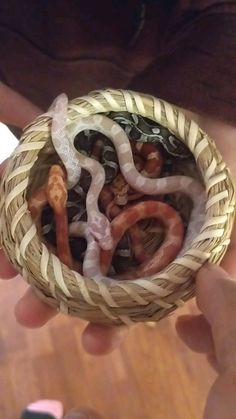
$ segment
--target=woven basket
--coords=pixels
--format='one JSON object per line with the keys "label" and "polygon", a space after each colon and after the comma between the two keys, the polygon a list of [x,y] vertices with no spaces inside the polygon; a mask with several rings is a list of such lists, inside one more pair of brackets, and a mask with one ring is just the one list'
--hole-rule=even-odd
{"label": "woven basket", "polygon": [[68,127],[80,115],[87,115],[112,111],[126,111],[141,115],[159,123],[168,129],[188,146],[195,158],[197,167],[203,179],[207,191],[206,219],[199,235],[185,254],[173,261],[168,267],[151,278],[129,281],[114,281],[110,284],[84,277],[61,263],[55,255],[49,252],[46,246],[41,242],[29,212],[27,202],[27,192],[45,181],[48,167],[53,163],[57,162],[58,158],[52,146],[50,135],[51,118],[49,114],[40,115],[32,124],[25,128],[19,144],[9,160],[1,185],[1,243],[11,261],[27,282],[33,286],[39,297],[62,312],[98,323],[109,324],[130,324],[134,322],[157,321],[180,306],[194,294],[194,277],[201,266],[207,261],[220,263],[230,241],[230,236],[233,223],[235,206],[235,193],[230,173],[211,139],[193,121],[186,118],[183,113],[168,103],[150,96],[129,91],[109,90],[92,92],[88,95],[71,101],[68,108]]}

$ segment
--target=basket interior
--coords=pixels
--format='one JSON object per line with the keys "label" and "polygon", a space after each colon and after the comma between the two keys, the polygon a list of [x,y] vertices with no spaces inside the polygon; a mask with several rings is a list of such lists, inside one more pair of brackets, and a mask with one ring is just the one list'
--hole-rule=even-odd
{"label": "basket interior", "polygon": [[[195,179],[203,185],[204,184],[201,174],[198,169],[193,155],[167,128],[147,118],[143,118],[139,115],[133,115],[127,112],[113,112],[105,114],[115,120],[126,122],[121,127],[129,132],[128,137],[131,142],[135,141],[141,145],[151,144],[154,150],[158,150],[163,160],[161,171],[158,178],[178,175],[187,176]],[[112,143],[106,136],[93,131],[83,131],[76,136],[74,142],[76,149],[87,156],[91,156],[97,141],[102,141],[105,147],[107,168],[105,185],[116,193],[125,186],[127,182],[115,188],[111,189],[121,174],[116,151]],[[30,179],[27,191],[27,199],[30,200],[31,195],[46,183],[50,167],[55,164],[63,165],[50,139],[39,153],[38,158],[30,173]],[[80,220],[87,221],[86,202],[86,196],[91,183],[91,177],[88,171],[82,170],[80,181],[68,192],[67,213],[69,223]],[[133,206],[140,202],[155,200],[166,203],[176,210],[181,217],[184,227],[185,235],[192,209],[192,203],[190,198],[181,192],[176,192],[160,196],[143,195],[119,205],[120,212],[129,206]],[[161,245],[165,235],[164,225],[154,217],[139,221],[138,227],[142,233],[144,251],[150,253],[150,258]],[[132,266],[138,268],[139,264],[133,253],[128,231],[119,242],[109,272],[109,277],[116,274],[123,273]],[[54,248],[56,254],[56,229],[53,211],[48,203],[44,208],[41,219],[41,232],[44,243],[49,245],[49,249]],[[83,263],[86,246],[86,239],[71,236],[69,242],[72,255],[75,261]],[[161,144],[171,136],[173,145],[170,152]],[[145,161],[139,162],[141,153],[133,154],[140,171]],[[99,159],[100,163],[105,162],[102,153]],[[106,208],[100,205],[101,211],[105,214]],[[157,132],[156,137],[152,131]],[[193,241],[196,236],[192,236]],[[158,132],[160,127],[162,131]],[[133,197],[135,192],[133,189]]]}

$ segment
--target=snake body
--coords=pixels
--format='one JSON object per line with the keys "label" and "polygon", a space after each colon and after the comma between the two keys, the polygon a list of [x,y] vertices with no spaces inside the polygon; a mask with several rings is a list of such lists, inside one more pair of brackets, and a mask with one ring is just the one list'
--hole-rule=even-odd
{"label": "snake body", "polygon": [[86,223],[82,222],[75,222],[70,224],[69,229],[69,233],[73,236],[86,237],[87,243],[87,249],[83,264],[83,274],[98,280],[103,279],[109,280],[113,279],[106,275],[111,264],[113,254],[116,246],[120,239],[128,228],[142,219],[154,217],[161,221],[165,227],[166,231],[165,239],[157,251],[156,251],[151,259],[143,263],[136,268],[129,269],[123,274],[118,276],[118,279],[135,279],[144,276],[149,276],[161,270],[173,260],[177,255],[182,245],[184,232],[182,220],[176,211],[166,204],[155,201],[147,201],[135,205],[126,209],[115,218],[111,223],[114,242],[112,250],[106,251],[100,249],[97,243],[87,229]]}
{"label": "snake body", "polygon": [[67,171],[67,175],[69,182],[72,177],[73,179],[73,183],[68,185],[70,188],[77,184],[80,178],[81,172],[81,166],[76,157],[76,151],[69,145],[68,141],[65,141],[65,130],[67,119],[67,111],[68,99],[66,95],[62,94],[57,98],[56,98],[50,108],[50,112],[52,112],[53,118],[52,117],[51,133],[53,145],[55,146],[56,150],[60,157]]}
{"label": "snake body", "polygon": [[152,143],[157,145],[161,145],[167,153],[175,157],[184,158],[189,158],[191,154],[188,148],[176,137],[166,128],[156,122],[150,120],[139,115],[127,112],[111,112],[107,115],[120,125],[124,130],[131,140],[143,143]]}
{"label": "snake body", "polygon": [[[139,199],[144,195],[137,192],[130,187],[121,173],[119,172],[110,184],[104,186],[100,194],[99,201],[108,218],[112,219],[122,212],[125,205],[131,201]],[[156,177],[160,175],[163,163],[163,158],[160,153],[153,144],[145,143],[137,143],[131,140],[131,148],[135,159],[138,155],[142,159],[142,164],[137,160],[135,164],[137,170],[147,177]],[[128,229],[132,245],[132,251],[134,256],[137,261],[142,262],[147,261],[150,257],[150,252],[147,251],[144,246],[144,232],[138,224],[135,224]],[[143,159],[147,160],[143,163]]]}
{"label": "snake body", "polygon": [[[149,178],[140,173],[135,166],[133,156],[131,144],[124,129],[115,121],[101,114],[97,114],[86,117],[79,117],[66,131],[66,117],[68,101],[66,95],[61,95],[57,98],[54,109],[52,128],[52,141],[57,152],[65,166],[67,173],[68,186],[71,187],[77,184],[80,177],[81,168],[87,170],[91,176],[91,183],[86,198],[87,223],[83,224],[84,234],[87,241],[87,248],[84,263],[84,272],[86,276],[88,271],[88,266],[92,267],[92,255],[94,259],[99,258],[101,246],[103,252],[108,252],[110,256],[113,253],[115,244],[112,232],[115,227],[111,226],[118,224],[122,231],[122,223],[126,224],[124,220],[128,213],[118,215],[118,221],[110,222],[100,210],[98,206],[98,201],[99,195],[105,183],[105,173],[101,164],[94,159],[85,155],[76,149],[74,145],[74,139],[80,133],[86,130],[97,131],[109,139],[112,143],[116,151],[121,172],[125,180],[129,186],[139,193],[154,196],[162,194],[170,194],[176,192],[180,192],[190,197],[193,203],[193,207],[182,252],[184,251],[191,241],[199,232],[204,220],[206,196],[204,189],[200,183],[194,179],[186,176],[174,176],[159,178]],[[142,275],[149,275],[152,264],[153,263],[149,262],[149,267],[141,266]],[[93,266],[98,270],[98,265],[94,264]],[[162,208],[164,212],[168,213],[167,209]],[[148,203],[144,203],[147,211]],[[130,271],[128,274],[132,276],[134,273]]]}
{"label": "snake body", "polygon": [[[110,224],[108,220],[100,211],[98,207],[98,197],[105,182],[105,172],[101,164],[95,160],[80,153],[72,146],[68,140],[67,134],[65,129],[66,125],[66,114],[68,102],[67,95],[61,94],[55,104],[54,116],[51,129],[52,141],[56,150],[60,157],[66,168],[69,187],[75,186],[80,178],[81,168],[83,168],[91,173],[92,179],[91,184],[86,199],[86,206],[88,217],[88,227],[94,236],[99,241],[101,248],[108,249],[112,247],[112,239],[110,229]],[[87,128],[83,125],[81,131]],[[78,166],[78,171],[76,170]]]}
{"label": "snake body", "polygon": [[[141,145],[142,144],[152,144],[156,149],[160,146],[166,151],[167,155],[173,156],[182,159],[190,158],[191,154],[188,148],[166,128],[157,123],[138,115],[127,112],[111,112],[106,114],[111,119],[118,123],[124,130],[133,144]],[[104,168],[106,175],[106,183],[111,182],[118,173],[119,167],[117,156],[114,147],[109,139],[89,129],[87,129],[77,135],[75,139],[75,147],[90,156],[100,161]]]}
{"label": "snake body", "polygon": [[37,226],[40,234],[41,233],[40,220],[44,206],[48,202],[53,210],[55,219],[57,233],[56,237],[57,253],[58,256],[63,263],[72,268],[73,266],[72,258],[69,243],[65,238],[68,237],[68,224],[66,211],[67,191],[65,183],[65,173],[59,165],[52,165],[50,168],[47,183],[33,193],[29,200],[28,205],[29,210],[34,221]]}
{"label": "snake body", "polygon": [[101,248],[100,255],[100,265],[102,273],[106,274],[111,264],[115,247],[127,229],[136,224],[140,220],[153,217],[161,221],[165,229],[165,237],[161,245],[154,254],[151,259],[145,261],[136,268],[129,269],[121,276],[118,277],[121,279],[132,279],[143,276],[148,276],[160,271],[172,261],[176,257],[182,246],[184,233],[183,224],[181,218],[175,210],[165,203],[156,201],[144,201],[146,202],[141,202],[122,211],[111,223],[112,236],[114,241],[113,249],[105,251]]}
{"label": "snake body", "polygon": [[119,166],[117,156],[114,147],[112,143],[109,139],[105,137],[100,134],[95,140],[91,147],[90,156],[90,157],[94,158],[99,161],[100,161],[105,171],[106,177],[105,183],[108,184],[112,181],[117,174],[119,170]]}

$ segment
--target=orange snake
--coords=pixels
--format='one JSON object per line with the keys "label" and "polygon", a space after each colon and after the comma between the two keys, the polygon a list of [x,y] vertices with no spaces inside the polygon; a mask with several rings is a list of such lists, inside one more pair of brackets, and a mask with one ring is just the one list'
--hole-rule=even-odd
{"label": "orange snake", "polygon": [[129,270],[125,273],[118,276],[118,279],[135,279],[141,276],[149,276],[161,270],[173,260],[180,250],[183,242],[184,230],[182,220],[176,211],[168,205],[162,202],[154,201],[147,201],[134,205],[126,209],[111,221],[111,228],[114,244],[112,250],[107,250],[101,249],[96,241],[89,232],[85,222],[75,222],[70,224],[69,229],[70,236],[86,237],[87,241],[87,249],[83,264],[83,271],[84,275],[97,279],[112,279],[105,275],[110,267],[113,253],[118,242],[128,228],[140,220],[145,218],[154,217],[162,222],[166,230],[165,238],[161,246],[155,253],[151,259],[137,267]]}

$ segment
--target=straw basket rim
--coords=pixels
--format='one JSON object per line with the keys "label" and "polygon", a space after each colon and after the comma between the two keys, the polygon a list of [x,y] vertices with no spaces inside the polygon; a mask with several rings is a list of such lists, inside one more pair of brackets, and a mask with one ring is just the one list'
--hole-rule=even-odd
{"label": "straw basket rim", "polygon": [[0,230],[2,246],[15,267],[43,300],[65,313],[78,316],[87,320],[105,324],[130,324],[141,321],[157,321],[175,309],[194,294],[194,277],[199,268],[207,261],[219,263],[224,255],[230,241],[235,209],[235,189],[229,170],[224,162],[213,141],[195,122],[189,119],[175,106],[165,101],[152,96],[126,90],[107,89],[93,92],[69,102],[67,125],[73,123],[79,115],[88,115],[113,111],[126,111],[142,115],[164,126],[188,146],[193,155],[204,182],[207,194],[206,219],[200,233],[183,256],[174,260],[169,266],[153,277],[130,281],[98,281],[85,277],[63,265],[55,255],[49,252],[46,246],[41,242],[35,225],[31,219],[27,204],[27,190],[32,169],[40,163],[39,152],[50,145],[50,129],[51,117],[50,113],[43,114],[25,128],[19,144],[9,160],[2,180],[0,208],[2,221]]}

